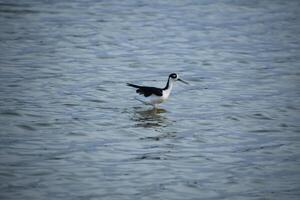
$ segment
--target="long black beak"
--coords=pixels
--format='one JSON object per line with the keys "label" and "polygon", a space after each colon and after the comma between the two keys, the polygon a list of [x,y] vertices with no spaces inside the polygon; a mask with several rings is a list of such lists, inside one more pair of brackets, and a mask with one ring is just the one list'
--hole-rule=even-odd
{"label": "long black beak", "polygon": [[182,82],[188,85],[189,85],[189,83],[185,81],[181,80],[183,79],[178,78],[177,80]]}

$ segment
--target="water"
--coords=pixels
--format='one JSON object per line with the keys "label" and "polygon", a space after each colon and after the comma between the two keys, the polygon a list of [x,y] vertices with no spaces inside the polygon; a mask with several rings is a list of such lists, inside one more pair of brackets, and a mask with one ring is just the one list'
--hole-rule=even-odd
{"label": "water", "polygon": [[[300,71],[299,65],[300,61],[300,6],[299,1],[157,1],[86,1],[0,1],[1,44],[0,80],[0,199],[140,199],[300,199],[300,117],[299,113],[300,97],[299,85]],[[126,86],[126,82],[163,87],[170,72],[177,72],[192,85],[176,84],[170,99],[155,112],[134,99],[136,95],[133,89]]]}

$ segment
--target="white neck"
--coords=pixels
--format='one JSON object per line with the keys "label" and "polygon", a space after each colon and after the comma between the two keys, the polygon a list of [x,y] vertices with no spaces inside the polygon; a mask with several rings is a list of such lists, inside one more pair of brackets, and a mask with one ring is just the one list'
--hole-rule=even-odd
{"label": "white neck", "polygon": [[169,96],[172,90],[173,86],[175,82],[173,79],[169,78],[168,81],[168,82],[165,88],[164,89],[164,94],[167,98]]}

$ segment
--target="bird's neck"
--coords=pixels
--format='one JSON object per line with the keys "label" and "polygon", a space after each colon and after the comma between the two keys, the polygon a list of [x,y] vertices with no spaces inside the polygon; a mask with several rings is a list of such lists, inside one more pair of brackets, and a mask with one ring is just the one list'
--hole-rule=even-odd
{"label": "bird's neck", "polygon": [[174,81],[172,81],[169,77],[166,85],[164,89],[165,90],[171,91],[173,87]]}

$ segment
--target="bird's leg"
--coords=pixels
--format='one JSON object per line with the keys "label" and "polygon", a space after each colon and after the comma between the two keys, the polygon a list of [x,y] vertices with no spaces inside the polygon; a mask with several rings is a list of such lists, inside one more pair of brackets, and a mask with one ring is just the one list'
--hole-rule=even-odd
{"label": "bird's leg", "polygon": [[139,99],[136,97],[135,98],[135,99],[141,102],[146,105],[153,105],[149,103]]}

